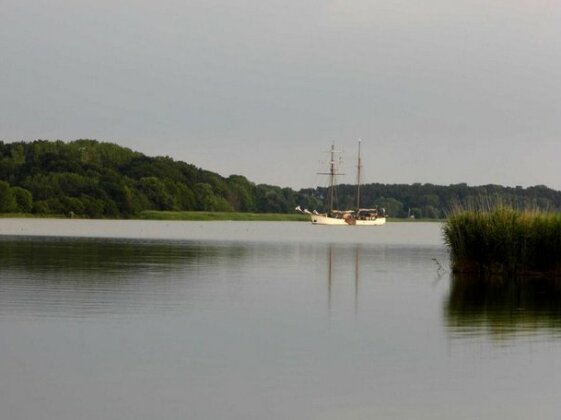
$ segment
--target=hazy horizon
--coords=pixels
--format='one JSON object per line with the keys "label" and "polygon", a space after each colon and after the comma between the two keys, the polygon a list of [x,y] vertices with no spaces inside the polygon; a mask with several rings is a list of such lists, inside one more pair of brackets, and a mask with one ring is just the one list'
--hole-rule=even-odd
{"label": "hazy horizon", "polygon": [[133,0],[84,2],[68,0],[1,2],[4,17],[0,30],[0,53],[4,60],[0,72],[0,139],[4,142],[87,138],[110,142],[153,156],[168,156],[226,176],[237,173],[256,183],[265,183],[298,189],[326,184],[316,173],[331,143],[344,151],[345,175],[340,183],[355,183],[356,142],[362,138],[364,183],[410,184],[414,183],[522,186],[544,185],[561,191],[561,77],[561,3],[548,0],[487,2],[430,0],[424,2],[355,0],[352,4],[339,0],[295,2],[224,1]]}

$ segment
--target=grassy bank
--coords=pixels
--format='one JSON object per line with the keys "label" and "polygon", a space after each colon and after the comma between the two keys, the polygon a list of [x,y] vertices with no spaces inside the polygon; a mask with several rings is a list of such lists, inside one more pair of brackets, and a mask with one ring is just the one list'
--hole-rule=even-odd
{"label": "grassy bank", "polygon": [[[310,222],[310,216],[302,214],[258,213],[229,212],[181,211],[162,211],[146,210],[133,217],[128,217],[123,219],[161,220],[196,221],[299,221]],[[70,218],[68,215],[46,214],[18,213],[6,213],[0,214],[0,218]],[[387,218],[388,223],[406,223],[435,222],[442,223],[444,219],[418,219],[396,218]],[[74,215],[72,218],[79,219],[89,219],[81,215]],[[111,218],[101,218],[105,220]]]}
{"label": "grassy bank", "polygon": [[24,213],[0,213],[0,218],[4,218],[8,219],[13,218],[38,218],[36,219],[42,218],[40,219],[55,218],[59,219],[62,218],[68,218],[68,216],[52,214],[44,214]]}
{"label": "grassy bank", "polygon": [[229,212],[213,212],[191,211],[143,211],[140,215],[140,219],[157,220],[174,220],[197,221],[215,221],[219,220],[228,221],[310,221],[309,216],[298,214],[255,213]]}
{"label": "grassy bank", "polygon": [[450,250],[453,271],[463,273],[475,273],[481,275],[506,275],[513,276],[536,275],[561,275],[561,214],[556,214],[533,211],[516,211],[510,208],[500,207],[489,211],[459,211],[452,214],[444,225],[444,239]]}
{"label": "grassy bank", "polygon": [[[310,221],[309,216],[298,214],[249,213],[233,212],[213,212],[191,211],[143,211],[137,216],[131,219],[152,220],[166,220],[189,221]],[[2,213],[0,218],[70,218],[69,216],[52,214],[10,213]],[[81,215],[76,215],[71,218],[84,219]]]}

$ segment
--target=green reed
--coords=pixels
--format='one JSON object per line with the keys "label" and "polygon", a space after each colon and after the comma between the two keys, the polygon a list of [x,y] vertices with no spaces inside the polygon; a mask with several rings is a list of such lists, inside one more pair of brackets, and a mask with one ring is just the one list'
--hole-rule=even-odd
{"label": "green reed", "polygon": [[443,229],[444,239],[450,251],[453,271],[458,272],[486,275],[504,274],[509,275],[561,275],[561,214],[547,213],[535,210],[527,211],[519,211],[503,205],[489,210],[456,210],[451,213]]}

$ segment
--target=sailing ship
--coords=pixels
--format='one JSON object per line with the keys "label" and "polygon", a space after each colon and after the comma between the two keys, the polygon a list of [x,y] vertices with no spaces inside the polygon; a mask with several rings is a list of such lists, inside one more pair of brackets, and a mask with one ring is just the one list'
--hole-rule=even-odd
{"label": "sailing ship", "polygon": [[302,210],[298,207],[295,209],[310,215],[312,224],[319,225],[376,226],[382,225],[386,223],[386,215],[384,209],[370,208],[360,208],[360,197],[361,175],[362,165],[360,151],[360,141],[359,139],[358,150],[357,177],[357,205],[356,210],[340,210],[334,209],[335,179],[337,175],[344,175],[337,172],[335,157],[336,152],[334,145],[331,146],[330,155],[329,172],[319,174],[329,176],[328,201],[328,213],[318,213],[315,209],[312,213],[306,209]]}

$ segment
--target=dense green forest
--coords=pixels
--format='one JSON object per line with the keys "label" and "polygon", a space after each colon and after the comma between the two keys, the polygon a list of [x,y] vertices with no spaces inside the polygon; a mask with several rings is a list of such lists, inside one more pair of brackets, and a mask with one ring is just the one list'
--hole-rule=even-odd
{"label": "dense green forest", "polygon": [[[445,186],[430,184],[383,184],[373,183],[361,187],[361,201],[364,206],[376,206],[386,208],[389,215],[395,217],[436,218],[446,218],[450,211],[456,209],[491,209],[499,205],[521,210],[539,210],[549,212],[561,212],[561,192],[554,190],[542,185],[525,188],[519,187],[506,187],[498,185],[469,186],[464,183]],[[337,190],[341,208],[353,208],[356,201],[356,185],[340,185]],[[316,194],[318,198],[324,191],[320,189]]]}
{"label": "dense green forest", "polygon": [[94,140],[78,140],[71,142],[37,140],[32,142],[0,143],[0,213],[73,214],[88,217],[132,217],[144,210],[185,210],[284,213],[292,212],[297,203],[316,208],[318,201],[309,194],[269,185],[256,185],[242,176],[234,175],[225,178],[217,174],[168,157],[150,157],[115,144],[99,142]]}
{"label": "dense green forest", "polygon": [[[74,215],[85,217],[133,217],[145,210],[172,210],[227,211],[277,213],[291,213],[298,204],[303,208],[322,210],[327,190],[321,187],[296,190],[254,183],[239,175],[226,177],[168,157],[150,157],[115,144],[88,140],[78,140],[70,142],[38,140],[32,142],[0,143],[0,213],[20,213]],[[519,208],[537,208],[557,211],[561,210],[561,193],[542,186],[526,188],[511,188],[494,185],[471,187],[464,184],[441,186],[429,184],[397,185],[371,184],[362,186],[362,205],[385,207],[391,217],[441,218],[456,205],[470,207],[497,201]],[[336,188],[339,208],[352,208],[355,202],[355,185],[342,185]]]}

